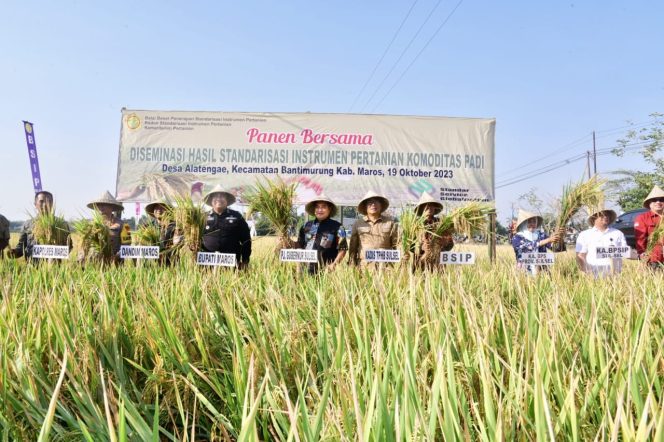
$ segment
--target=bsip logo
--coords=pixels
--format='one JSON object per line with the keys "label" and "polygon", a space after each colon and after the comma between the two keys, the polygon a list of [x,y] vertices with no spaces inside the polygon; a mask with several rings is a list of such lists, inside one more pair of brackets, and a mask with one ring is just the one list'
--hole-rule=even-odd
{"label": "bsip logo", "polygon": [[25,125],[25,129],[28,134],[32,134],[33,131],[32,126],[31,124],[26,122]]}
{"label": "bsip logo", "polygon": [[126,124],[128,128],[133,130],[138,129],[141,125],[141,121],[137,114],[133,114],[135,113],[128,115],[126,118]]}

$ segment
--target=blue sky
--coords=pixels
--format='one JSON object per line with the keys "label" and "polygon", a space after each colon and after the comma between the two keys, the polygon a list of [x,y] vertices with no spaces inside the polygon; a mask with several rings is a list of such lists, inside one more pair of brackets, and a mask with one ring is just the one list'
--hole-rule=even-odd
{"label": "blue sky", "polygon": [[[0,213],[12,219],[24,219],[31,208],[32,189],[21,119],[34,121],[43,181],[56,195],[59,211],[72,218],[86,213],[85,202],[115,185],[121,108],[273,112],[364,112],[389,114],[496,117],[496,181],[579,154],[590,148],[590,132],[598,130],[597,148],[612,147],[627,121],[646,122],[650,113],[664,110],[664,58],[662,54],[664,3],[659,1],[497,2],[465,0],[417,59],[417,55],[459,0],[441,2],[372,102],[368,100],[439,0],[418,0],[395,42],[354,108],[352,103],[412,5],[410,1],[261,2],[112,2],[4,2],[0,14],[0,162],[5,185],[0,188]],[[548,174],[496,190],[500,221],[504,221],[517,197],[535,187],[545,200],[557,196],[566,182],[581,178],[586,162],[578,161]],[[598,157],[598,171],[603,174],[619,168],[646,168],[638,156],[633,153],[624,158]],[[412,60],[416,59],[395,87],[391,88]]]}

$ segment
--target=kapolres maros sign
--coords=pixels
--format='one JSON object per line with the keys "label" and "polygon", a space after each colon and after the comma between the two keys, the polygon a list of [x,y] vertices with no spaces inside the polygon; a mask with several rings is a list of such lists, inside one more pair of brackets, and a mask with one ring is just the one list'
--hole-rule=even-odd
{"label": "kapolres maros sign", "polygon": [[494,197],[494,119],[340,114],[192,112],[123,110],[117,181],[117,196],[120,200],[147,202],[167,195],[184,194],[198,197],[218,183],[236,195],[239,203],[243,203],[246,190],[262,177],[272,179],[278,175],[285,180],[298,182],[297,202],[305,202],[324,192],[338,204],[355,205],[369,189],[381,192],[396,206],[414,202],[425,190],[443,202],[460,202],[472,200],[492,201]]}

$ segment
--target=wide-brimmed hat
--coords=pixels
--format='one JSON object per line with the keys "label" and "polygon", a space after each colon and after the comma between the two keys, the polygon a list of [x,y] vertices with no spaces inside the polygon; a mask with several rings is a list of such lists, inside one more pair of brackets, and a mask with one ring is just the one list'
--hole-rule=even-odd
{"label": "wide-brimmed hat", "polygon": [[434,215],[440,213],[443,208],[443,204],[438,201],[431,195],[427,192],[423,192],[419,200],[416,205],[415,212],[418,216],[422,214],[424,210],[426,205],[434,206]]}
{"label": "wide-brimmed hat", "polygon": [[516,224],[516,230],[519,231],[523,223],[532,218],[537,218],[537,227],[540,227],[543,223],[543,217],[528,211],[519,208],[518,216]]}
{"label": "wide-brimmed hat", "polygon": [[112,206],[117,210],[114,211],[122,211],[123,207],[122,203],[117,200],[106,190],[102,195],[94,200],[87,204],[87,207],[94,210],[100,205],[106,204]]}
{"label": "wide-brimmed hat", "polygon": [[589,209],[588,212],[589,213],[588,222],[592,228],[596,219],[601,213],[606,213],[609,219],[608,224],[612,224],[616,220],[617,216],[616,212],[610,209],[606,209],[602,206],[603,207],[598,207]]}
{"label": "wide-brimmed hat", "polygon": [[377,199],[381,200],[381,213],[385,211],[389,206],[389,200],[383,196],[378,194],[370,189],[359,203],[357,207],[358,212],[363,215],[367,214],[366,208],[367,206],[367,201],[370,199]]}
{"label": "wide-brimmed hat", "polygon": [[331,218],[335,216],[338,210],[337,205],[328,197],[324,195],[319,195],[319,196],[305,204],[305,212],[312,216],[315,216],[315,207],[317,202],[323,202],[327,203],[330,207],[330,213],[329,217]]}
{"label": "wide-brimmed hat", "polygon": [[158,200],[151,202],[145,206],[145,212],[150,216],[154,217],[154,210],[159,206],[161,206],[167,209],[172,208],[172,204],[165,198],[163,198]]}
{"label": "wide-brimmed hat", "polygon": [[222,188],[221,185],[216,185],[214,188],[204,195],[203,202],[209,206],[210,206],[210,199],[213,194],[223,194],[225,197],[229,206],[235,203],[236,197],[231,193]]}
{"label": "wide-brimmed hat", "polygon": [[645,199],[643,202],[643,206],[647,209],[651,208],[650,207],[649,205],[651,199],[660,198],[664,198],[664,190],[663,190],[658,186],[656,184],[649,194]]}

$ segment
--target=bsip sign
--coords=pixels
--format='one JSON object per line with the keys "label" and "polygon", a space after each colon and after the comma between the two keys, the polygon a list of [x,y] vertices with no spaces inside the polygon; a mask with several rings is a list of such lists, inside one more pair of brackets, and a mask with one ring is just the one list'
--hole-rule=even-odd
{"label": "bsip sign", "polygon": [[32,123],[24,120],[23,122],[25,133],[28,151],[33,184],[34,192],[37,193],[42,191],[42,184],[39,165],[36,143],[34,135],[34,128]]}

